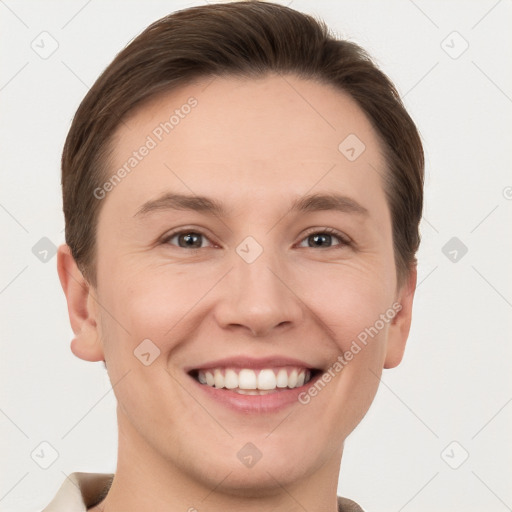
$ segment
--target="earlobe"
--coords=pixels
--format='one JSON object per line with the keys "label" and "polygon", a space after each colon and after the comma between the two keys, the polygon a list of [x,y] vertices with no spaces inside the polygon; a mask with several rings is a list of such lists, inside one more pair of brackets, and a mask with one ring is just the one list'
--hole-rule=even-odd
{"label": "earlobe", "polygon": [[412,309],[417,280],[417,267],[415,264],[410,270],[408,278],[398,293],[397,302],[400,306],[400,310],[390,323],[388,334],[388,340],[386,356],[384,364],[384,368],[393,368],[400,364],[404,354],[406,344],[410,329],[412,317]]}
{"label": "earlobe", "polygon": [[72,353],[81,359],[89,361],[99,361],[104,360],[103,348],[98,333],[96,301],[92,293],[93,290],[80,271],[71,253],[69,246],[63,244],[58,248],[57,259],[57,268],[60,281],[67,301],[69,318],[74,335],[71,345]]}

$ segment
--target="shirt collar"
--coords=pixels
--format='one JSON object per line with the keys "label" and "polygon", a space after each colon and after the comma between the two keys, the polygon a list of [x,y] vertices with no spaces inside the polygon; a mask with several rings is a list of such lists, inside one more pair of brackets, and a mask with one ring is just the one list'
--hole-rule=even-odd
{"label": "shirt collar", "polygon": [[95,473],[73,472],[64,481],[51,502],[40,512],[84,512],[89,508],[97,504],[104,493],[110,486],[115,475],[111,473]]}
{"label": "shirt collar", "polygon": [[[93,473],[75,472],[70,474],[62,484],[52,501],[40,512],[85,512],[90,508],[98,503],[109,489],[115,474],[109,473]],[[362,508],[353,501],[338,496],[338,512],[364,512]]]}

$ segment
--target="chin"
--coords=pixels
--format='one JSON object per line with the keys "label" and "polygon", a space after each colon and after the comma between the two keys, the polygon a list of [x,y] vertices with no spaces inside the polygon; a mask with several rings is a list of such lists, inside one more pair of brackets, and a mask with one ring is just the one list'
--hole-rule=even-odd
{"label": "chin", "polygon": [[[301,449],[280,445],[275,448],[269,443],[258,452],[247,443],[237,443],[237,451],[229,450],[232,455],[227,456],[223,453],[211,454],[206,477],[215,486],[222,482],[221,487],[226,494],[247,498],[278,495],[282,492],[282,488],[306,478],[323,464],[320,460],[312,460],[312,456]],[[244,447],[239,450],[238,445]],[[203,474],[205,468],[201,467]]]}

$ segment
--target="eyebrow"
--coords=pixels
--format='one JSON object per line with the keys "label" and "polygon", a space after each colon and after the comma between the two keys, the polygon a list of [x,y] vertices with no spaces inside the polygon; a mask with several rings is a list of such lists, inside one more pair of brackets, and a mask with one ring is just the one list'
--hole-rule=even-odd
{"label": "eyebrow", "polygon": [[[155,199],[145,202],[133,216],[144,216],[155,211],[168,210],[176,210],[195,211],[222,217],[227,217],[227,211],[223,204],[215,199],[204,196],[178,194],[169,192]],[[323,194],[312,194],[300,197],[293,202],[290,211],[293,212],[304,213],[320,211],[337,211],[347,213],[352,213],[364,216],[368,216],[368,210],[357,202],[349,197],[333,193]]]}

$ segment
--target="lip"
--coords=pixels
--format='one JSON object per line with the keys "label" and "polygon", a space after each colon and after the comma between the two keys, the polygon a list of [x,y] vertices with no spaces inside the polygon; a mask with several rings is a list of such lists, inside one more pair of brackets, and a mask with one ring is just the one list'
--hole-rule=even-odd
{"label": "lip", "polygon": [[[195,379],[192,375],[187,374],[194,385],[199,387],[208,399],[214,401],[239,413],[248,414],[266,414],[278,412],[294,404],[300,405],[298,397],[317,381],[322,375],[323,371],[319,371],[308,383],[296,388],[290,389],[286,389],[263,395],[243,395],[227,389],[221,388],[221,389],[202,384]],[[218,360],[215,364],[219,364]]]}
{"label": "lip", "polygon": [[227,368],[225,367],[244,369],[242,368],[253,369],[261,369],[288,366],[292,366],[315,370],[319,370],[320,368],[304,361],[298,359],[275,355],[276,356],[271,356],[256,358],[244,356],[238,356],[225,358],[207,362],[197,366],[190,366],[183,369],[188,373],[194,370],[204,370],[212,368]]}

